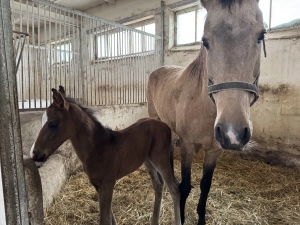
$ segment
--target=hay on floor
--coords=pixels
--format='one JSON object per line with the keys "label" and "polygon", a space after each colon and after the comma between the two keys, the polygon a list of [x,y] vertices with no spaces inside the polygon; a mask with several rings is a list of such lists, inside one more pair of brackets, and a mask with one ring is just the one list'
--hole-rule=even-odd
{"label": "hay on floor", "polygon": [[[229,152],[222,155],[219,160],[214,174],[212,187],[209,196],[207,206],[207,224],[269,224],[292,225],[300,224],[300,168],[291,168],[273,167],[260,162],[243,160],[237,155]],[[81,224],[87,225],[98,224],[99,216],[99,209],[98,198],[96,192],[88,180],[87,176],[83,172],[79,172],[71,177],[64,190],[55,199],[52,207],[48,209],[45,219],[46,225],[77,225]],[[145,225],[150,223],[154,197],[150,179],[144,167],[141,167],[139,170],[118,181],[115,187],[113,199],[113,211],[118,224],[132,224]],[[199,197],[199,184],[202,173],[202,168],[203,154],[199,153],[194,159],[192,169],[192,185],[194,186],[187,200],[186,211],[186,225],[192,225],[197,224],[197,218],[196,209]],[[169,225],[173,223],[173,206],[170,195],[167,189],[165,188],[161,210],[160,224]],[[175,174],[180,181],[180,157],[177,149],[175,155]]]}

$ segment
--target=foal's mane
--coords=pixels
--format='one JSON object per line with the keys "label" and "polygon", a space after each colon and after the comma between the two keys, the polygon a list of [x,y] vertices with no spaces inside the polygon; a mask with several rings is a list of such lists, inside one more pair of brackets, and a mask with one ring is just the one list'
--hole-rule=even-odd
{"label": "foal's mane", "polygon": [[95,117],[94,112],[92,109],[85,107],[78,103],[72,98],[68,97],[66,97],[65,100],[67,100],[67,101],[72,103],[78,106],[83,112],[87,114],[90,119],[96,124],[98,125],[103,129],[107,131],[111,131],[111,129],[104,126],[103,125],[99,120]]}

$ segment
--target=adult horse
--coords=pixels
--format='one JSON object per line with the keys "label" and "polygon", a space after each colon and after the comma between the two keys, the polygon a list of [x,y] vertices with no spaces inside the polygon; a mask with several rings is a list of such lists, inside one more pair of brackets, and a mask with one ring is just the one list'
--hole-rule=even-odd
{"label": "adult horse", "polygon": [[203,166],[203,176],[200,183],[201,193],[197,209],[199,217],[198,224],[205,224],[205,210],[207,198],[211,185],[212,176],[218,159],[224,149],[243,150],[248,146],[253,131],[250,116],[250,107],[258,98],[257,84],[260,70],[260,63],[261,43],[264,39],[265,30],[261,12],[258,5],[258,0],[201,0],[202,5],[206,8],[207,14],[202,41],[205,48],[201,47],[199,56],[186,67],[170,66],[164,66],[152,72],[149,79],[147,94],[149,116],[163,121],[181,138],[181,172],[182,180],[180,184],[181,198],[181,217],[184,224],[184,211],[186,200],[191,189],[191,165],[193,156],[201,149],[205,151],[205,156]]}

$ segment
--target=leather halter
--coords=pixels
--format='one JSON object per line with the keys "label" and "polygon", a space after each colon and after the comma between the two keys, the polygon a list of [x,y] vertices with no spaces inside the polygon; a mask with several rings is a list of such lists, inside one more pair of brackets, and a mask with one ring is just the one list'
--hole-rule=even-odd
{"label": "leather halter", "polygon": [[[208,78],[208,94],[212,102],[216,105],[215,101],[213,97],[213,94],[219,92],[219,91],[230,90],[242,90],[250,92],[254,94],[254,100],[250,103],[250,107],[257,101],[259,97],[258,88],[258,81],[260,73],[259,72],[256,78],[252,84],[251,83],[241,82],[227,82],[218,84],[214,84],[213,80],[212,80]],[[267,56],[266,51],[265,45],[265,41],[263,38],[263,49],[265,58]]]}
{"label": "leather halter", "polygon": [[254,94],[254,100],[250,103],[250,107],[256,102],[259,97],[258,90],[258,81],[259,75],[258,75],[253,83],[254,84],[242,82],[229,82],[217,84],[214,84],[212,80],[208,78],[208,94],[211,100],[214,104],[216,104],[214,98],[213,99],[213,94],[219,92],[219,91],[230,90],[244,90],[250,92]]}

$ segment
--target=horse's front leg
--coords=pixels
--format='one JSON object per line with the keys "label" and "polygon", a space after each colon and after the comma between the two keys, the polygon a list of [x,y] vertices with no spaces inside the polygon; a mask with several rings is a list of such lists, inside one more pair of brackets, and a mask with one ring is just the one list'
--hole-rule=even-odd
{"label": "horse's front leg", "polygon": [[97,188],[98,196],[99,196],[100,214],[100,225],[115,225],[116,223],[111,209],[112,203],[112,201],[113,191],[115,183],[106,183]]}
{"label": "horse's front leg", "polygon": [[203,166],[203,176],[200,183],[200,188],[201,192],[199,201],[197,209],[198,217],[199,215],[198,225],[205,225],[205,219],[206,205],[207,199],[210,189],[214,170],[218,159],[222,152],[221,148],[216,150],[206,151]]}
{"label": "horse's front leg", "polygon": [[195,154],[195,151],[193,146],[185,143],[183,142],[181,146],[181,175],[182,179],[180,184],[179,187],[181,197],[180,202],[180,207],[181,221],[183,225],[185,221],[185,216],[184,216],[186,200],[190,192],[192,187],[191,184],[191,170],[192,160]]}

